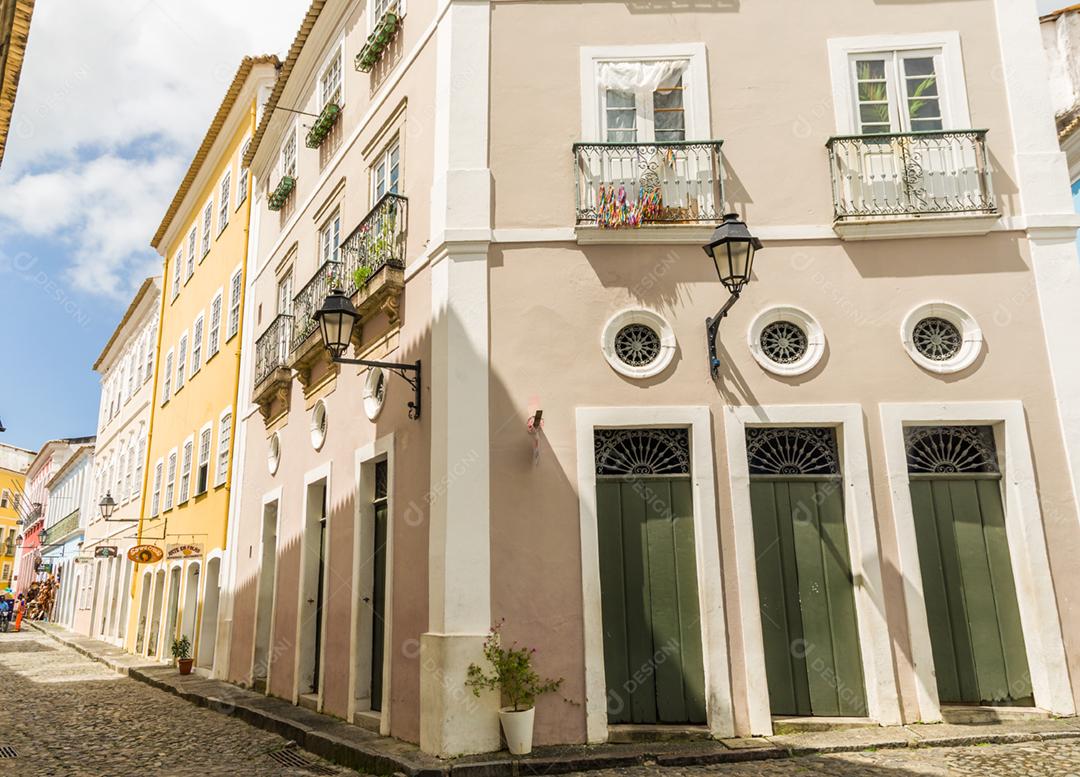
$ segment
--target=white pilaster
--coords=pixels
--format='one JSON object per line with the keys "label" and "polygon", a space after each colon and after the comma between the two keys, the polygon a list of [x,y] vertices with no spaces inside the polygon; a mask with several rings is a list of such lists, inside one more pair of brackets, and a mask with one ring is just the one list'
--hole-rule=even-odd
{"label": "white pilaster", "polygon": [[450,0],[436,31],[437,60],[431,225],[431,357],[424,369],[432,391],[427,410],[431,432],[429,514],[429,626],[421,641],[421,702],[420,745],[424,751],[442,756],[491,751],[500,748],[496,693],[476,698],[463,686],[469,664],[482,661],[482,643],[491,623],[489,423],[489,322],[487,250],[491,227],[491,178],[488,155],[490,5],[486,0]]}
{"label": "white pilaster", "polygon": [[1049,75],[1041,38],[1035,0],[995,0],[996,18],[1002,59],[1002,79],[1005,89],[1015,150],[1015,177],[1029,241],[1030,258],[1043,323],[1054,392],[1056,396],[1075,504],[1080,493],[1080,361],[1076,358],[1073,334],[1080,329],[1080,268],[1076,248],[1076,219],[1072,204],[1066,158],[1058,144],[1049,85]]}

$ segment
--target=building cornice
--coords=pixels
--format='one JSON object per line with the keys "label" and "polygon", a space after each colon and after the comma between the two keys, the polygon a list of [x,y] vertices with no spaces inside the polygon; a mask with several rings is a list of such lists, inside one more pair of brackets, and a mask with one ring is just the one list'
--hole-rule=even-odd
{"label": "building cornice", "polygon": [[104,372],[99,369],[107,358],[112,347],[118,341],[126,326],[132,319],[141,304],[152,289],[159,294],[161,290],[161,276],[153,276],[145,279],[124,314],[102,351],[93,364],[93,370]]}
{"label": "building cornice", "polygon": [[34,4],[34,0],[11,0],[2,6],[5,11],[0,21],[0,163],[2,163],[28,39]]}
{"label": "building cornice", "polygon": [[206,133],[166,212],[151,241],[151,246],[164,255],[163,241],[170,231],[173,220],[181,210],[185,200],[192,191],[199,191],[195,185],[205,167],[212,168],[214,164],[206,164],[217,160],[211,155],[216,143],[223,133],[235,108],[244,104],[241,99],[253,70],[259,65],[268,64],[278,69],[281,61],[274,55],[261,55],[244,57],[217,111],[214,116]]}
{"label": "building cornice", "polygon": [[94,444],[81,445],[56,473],[52,475],[45,485],[47,489],[52,490],[54,485],[64,478],[66,474],[76,467],[79,462],[88,455],[92,455],[95,449]]}

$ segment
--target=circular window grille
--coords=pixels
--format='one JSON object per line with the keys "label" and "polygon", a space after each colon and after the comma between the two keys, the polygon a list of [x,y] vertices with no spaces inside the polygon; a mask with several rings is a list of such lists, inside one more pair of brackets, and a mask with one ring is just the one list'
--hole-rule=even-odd
{"label": "circular window grille", "polygon": [[616,355],[622,362],[632,367],[642,367],[652,363],[659,357],[661,349],[660,335],[653,329],[643,324],[635,323],[623,327],[615,334],[614,344]]}
{"label": "circular window grille", "polygon": [[319,400],[313,409],[310,428],[312,445],[317,450],[321,448],[325,440],[328,426],[327,419],[326,407],[323,400]]}
{"label": "circular window grille", "polygon": [[941,374],[958,372],[972,366],[976,361],[982,349],[983,339],[981,330],[972,316],[958,306],[944,302],[930,302],[917,307],[906,316],[901,328],[902,343],[910,358],[918,365],[928,371]]}
{"label": "circular window grille", "polygon": [[662,316],[648,309],[629,309],[616,314],[607,321],[601,335],[601,349],[605,359],[613,370],[629,378],[642,379],[659,375],[670,365],[675,355],[676,341],[672,327]]}
{"label": "circular window grille", "polygon": [[387,374],[385,370],[378,368],[370,368],[364,386],[363,404],[365,413],[370,420],[376,420],[381,412],[385,401],[387,386]]}
{"label": "circular window grille", "polygon": [[797,325],[789,321],[777,321],[765,326],[760,336],[760,343],[763,354],[772,361],[778,364],[793,364],[804,356],[808,348],[808,339],[806,333]]}
{"label": "circular window grille", "polygon": [[915,324],[912,335],[913,344],[920,354],[931,360],[939,362],[947,361],[957,355],[962,347],[963,339],[959,329],[952,323],[940,317],[928,317],[922,319]]}
{"label": "circular window grille", "polygon": [[277,472],[280,462],[280,439],[278,434],[274,432],[269,441],[267,463],[270,474],[273,475]]}

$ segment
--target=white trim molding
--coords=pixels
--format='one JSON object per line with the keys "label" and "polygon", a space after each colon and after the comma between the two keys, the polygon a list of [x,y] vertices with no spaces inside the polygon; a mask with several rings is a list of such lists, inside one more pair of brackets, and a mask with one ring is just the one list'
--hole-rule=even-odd
{"label": "white trim molding", "polygon": [[581,547],[587,742],[604,742],[608,739],[607,692],[604,662],[594,451],[594,431],[599,428],[681,427],[690,429],[692,490],[702,647],[704,666],[708,728],[713,737],[734,736],[734,718],[729,671],[729,655],[717,523],[716,490],[711,412],[707,406],[577,407],[576,434]]}
{"label": "white trim molding", "polygon": [[[923,303],[909,312],[901,324],[901,338],[904,349],[915,363],[925,370],[939,374],[948,374],[963,371],[972,365],[982,352],[983,342],[982,330],[968,312],[956,305],[941,301]],[[919,323],[928,318],[939,318],[953,325],[958,331],[961,337],[960,347],[956,354],[945,360],[934,360],[923,354],[916,346],[914,340],[914,330]]]}
{"label": "white trim molding", "polygon": [[889,634],[875,514],[873,506],[862,407],[856,404],[830,405],[779,405],[727,407],[724,414],[726,447],[731,488],[732,512],[742,630],[746,689],[751,731],[754,736],[773,734],[761,623],[745,429],[751,426],[828,426],[837,428],[840,447],[844,516],[847,533],[868,714],[881,725],[897,725],[902,722],[891,640]]}
{"label": "white trim molding", "polygon": [[[820,362],[825,350],[825,338],[822,327],[812,315],[798,307],[787,305],[779,305],[764,310],[755,317],[747,332],[748,346],[752,355],[761,367],[767,371],[783,377],[793,377],[802,375],[810,371]],[[763,351],[761,344],[761,336],[765,328],[772,323],[787,322],[796,326],[803,331],[807,339],[806,349],[802,356],[790,363],[776,362]]]}
{"label": "white trim molding", "polygon": [[[656,376],[665,370],[673,359],[676,348],[676,341],[673,329],[667,320],[659,314],[651,310],[643,308],[634,308],[621,311],[609,319],[602,330],[600,344],[602,353],[611,368],[623,376],[634,379],[643,379]],[[659,340],[659,349],[656,357],[646,364],[633,365],[620,359],[616,349],[616,336],[626,327],[635,324],[643,326],[655,332]]]}
{"label": "white trim molding", "polygon": [[1049,562],[1023,404],[1015,401],[907,404],[882,403],[880,409],[886,461],[910,638],[920,720],[927,722],[940,721],[941,715],[909,486],[904,427],[917,424],[973,424],[993,426],[1003,455],[1002,479],[1006,533],[1036,707],[1058,715],[1071,716],[1075,710]]}
{"label": "white trim molding", "polygon": [[858,130],[856,122],[854,97],[851,76],[851,55],[868,53],[922,50],[940,50],[944,72],[938,74],[944,85],[943,98],[943,123],[946,129],[971,129],[971,121],[959,31],[954,31],[834,38],[827,40],[829,65],[834,97],[834,108],[837,134],[855,134]]}

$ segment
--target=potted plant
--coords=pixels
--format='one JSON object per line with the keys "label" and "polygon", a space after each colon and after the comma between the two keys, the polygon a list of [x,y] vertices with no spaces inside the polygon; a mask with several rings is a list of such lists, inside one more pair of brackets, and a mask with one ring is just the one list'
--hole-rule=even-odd
{"label": "potted plant", "polygon": [[292,176],[284,175],[268,198],[268,208],[273,211],[278,211],[283,207],[295,185],[296,179]]}
{"label": "potted plant", "polygon": [[475,664],[470,664],[467,673],[466,686],[471,688],[475,696],[479,696],[481,690],[497,690],[508,706],[501,707],[499,715],[502,728],[510,754],[523,755],[531,753],[536,696],[556,691],[561,685],[564,679],[542,679],[531,664],[537,650],[513,645],[508,648],[503,647],[500,632],[501,623],[493,626],[483,645],[484,656],[490,667],[490,672]]}
{"label": "potted plant", "polygon": [[174,639],[171,648],[171,652],[174,659],[176,659],[180,675],[186,675],[191,674],[193,662],[191,656],[191,643],[186,635],[182,635],[179,639]]}

